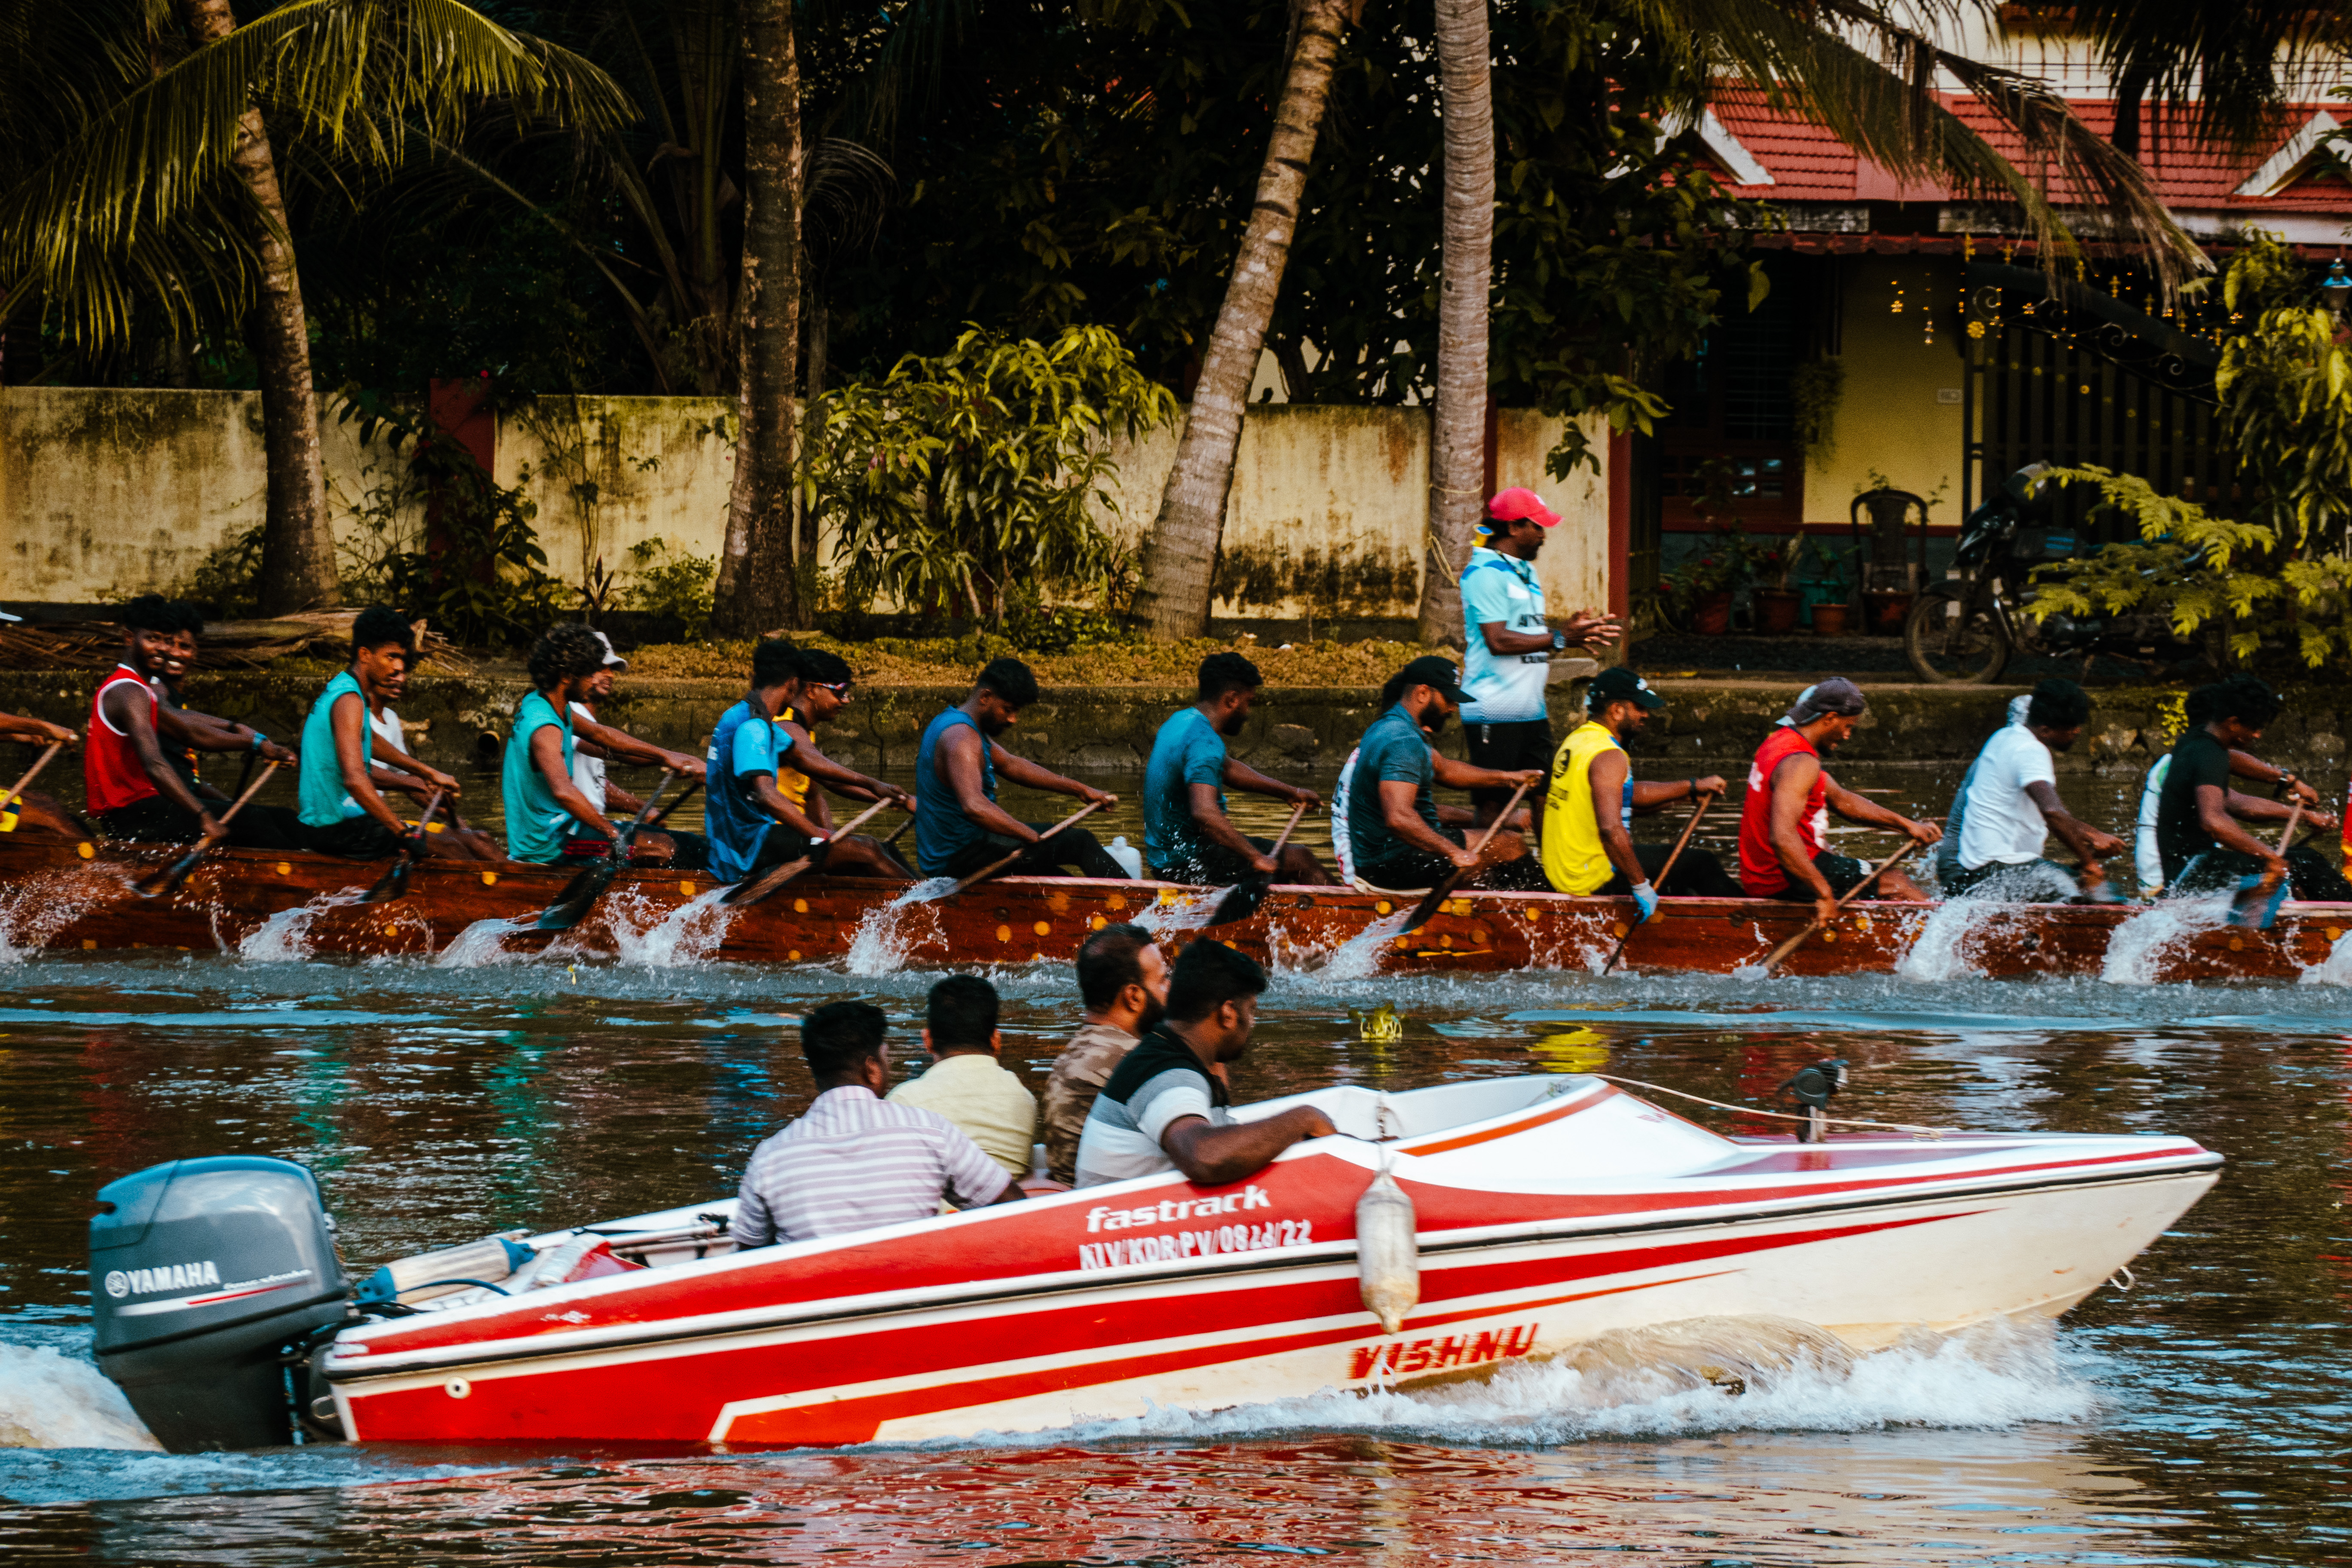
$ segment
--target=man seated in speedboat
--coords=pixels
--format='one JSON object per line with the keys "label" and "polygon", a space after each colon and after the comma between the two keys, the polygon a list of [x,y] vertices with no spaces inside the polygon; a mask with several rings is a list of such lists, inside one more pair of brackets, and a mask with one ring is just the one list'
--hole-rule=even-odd
{"label": "man seated in speedboat", "polygon": [[[1943,837],[1939,826],[1909,819],[1838,785],[1823,766],[1823,756],[1852,737],[1866,710],[1866,699],[1852,680],[1833,678],[1806,689],[1758,750],[1747,783],[1739,832],[1740,881],[1748,897],[1813,902],[1817,919],[1832,918],[1840,899],[1863,882],[1870,868],[1858,860],[1828,851],[1823,842],[1831,812],[1850,822],[1891,829],[1931,847]],[[1864,896],[1872,899],[1920,900],[1926,895],[1910,878],[1890,868]]]}
{"label": "man seated in speedboat", "polygon": [[807,858],[824,874],[904,879],[904,868],[874,840],[862,836],[838,837],[802,808],[811,790],[787,795],[789,782],[809,777],[848,797],[915,805],[906,791],[837,764],[775,719],[795,699],[805,700],[803,655],[789,643],[770,638],[755,647],[747,696],[725,712],[714,727],[708,752],[706,826],[709,841],[711,873],[724,882],[741,882],[772,868]]}
{"label": "man seated in speedboat", "polygon": [[[2018,713],[1983,745],[1956,795],[1939,852],[1938,879],[1946,895],[2025,901],[2059,901],[2105,888],[2107,877],[2099,862],[2125,848],[2122,840],[2082,823],[2066,810],[2057,792],[2053,753],[2069,751],[2086,726],[2093,704],[2089,696],[2074,682],[2054,678],[2041,682]],[[2074,853],[2083,868],[2081,886],[2068,870],[2042,857],[2047,837],[2053,830]]]}
{"label": "man seated in speedboat", "polygon": [[[2173,762],[2170,751],[2156,760],[2145,775],[2137,815],[2134,856],[2141,897],[2152,900],[2161,896],[2166,883],[2157,830],[2162,790]],[[2317,806],[2320,797],[2315,788],[2287,768],[2263,761],[2244,751],[2233,749],[2229,752],[2231,775],[2285,791],[2307,807]],[[2189,692],[2182,706],[2187,725],[2191,730],[2204,726],[2211,719],[2210,703],[2218,686],[2206,686]]]}
{"label": "man seated in speedboat", "polygon": [[1333,880],[1310,850],[1294,843],[1276,851],[1273,840],[1242,834],[1226,816],[1226,786],[1308,806],[1320,804],[1316,792],[1288,784],[1250,768],[1229,755],[1226,740],[1241,733],[1257,700],[1262,679],[1256,666],[1237,652],[1212,653],[1198,668],[1196,703],[1179,710],[1160,727],[1147,764],[1143,795],[1146,858],[1151,875],[1164,880],[1223,887],[1256,875],[1291,883],[1327,885]]}
{"label": "man seated in speedboat", "polygon": [[1675,858],[1670,879],[1654,887],[1653,879],[1673,851],[1668,844],[1636,845],[1632,838],[1632,816],[1670,803],[1721,794],[1726,786],[1721,776],[1710,775],[1669,783],[1634,782],[1623,742],[1642,733],[1650,712],[1664,707],[1664,700],[1634,671],[1620,667],[1601,671],[1586,689],[1588,721],[1567,736],[1553,759],[1545,797],[1540,854],[1547,877],[1554,889],[1577,896],[1633,896],[1644,921],[1655,911],[1659,895],[1737,898],[1740,891],[1710,851],[1691,844]]}
{"label": "man seated in speedboat", "polygon": [[[156,684],[178,649],[183,619],[179,607],[152,594],[134,599],[121,613],[125,637],[124,657],[94,694],[84,753],[86,806],[110,838],[147,843],[227,842],[239,847],[279,850],[301,847],[301,823],[286,808],[250,803],[224,824],[209,800],[173,765],[161,725]],[[209,730],[186,741],[203,750],[257,750],[279,761],[292,760],[292,753],[257,736],[226,742]]]}
{"label": "man seated in speedboat", "polygon": [[[661,747],[600,721],[594,705],[612,698],[616,672],[626,670],[628,660],[614,650],[604,631],[589,628],[604,651],[600,666],[588,681],[583,697],[570,702],[569,714],[574,730],[573,783],[600,813],[642,816],[647,803],[607,776],[607,763],[618,761],[667,770],[682,781],[704,779],[707,765],[701,759]],[[670,847],[665,861],[679,869],[702,870],[708,866],[708,843],[701,835],[666,831],[654,835],[649,822],[635,842],[647,849],[646,859],[656,858],[650,847],[656,837]]]}
{"label": "man seated in speedboat", "polygon": [[884,839],[866,835],[833,836],[833,814],[824,791],[814,788],[810,774],[794,764],[815,759],[812,766],[830,763],[813,738],[814,731],[836,716],[849,704],[854,672],[840,656],[823,649],[797,648],[793,658],[793,679],[776,711],[775,723],[789,741],[789,760],[781,755],[774,776],[776,791],[827,836],[826,871],[835,875],[867,876],[911,881],[916,874]]}
{"label": "man seated in speedboat", "polygon": [[[2251,750],[2284,705],[2268,685],[2250,675],[2238,675],[2203,689],[2200,708],[2210,716],[2203,724],[2192,726],[2175,746],[2159,800],[2157,830],[2167,898],[2233,890],[2248,874],[2287,878],[2294,897],[2304,901],[2352,902],[2352,886],[2328,858],[2307,847],[2290,847],[2283,854],[2233,820],[2282,821],[2293,812],[2289,805],[2239,793],[2230,787],[2231,751]],[[2304,811],[2302,820],[2319,829],[2334,829],[2337,819],[2322,810]]]}
{"label": "man seated in speedboat", "polygon": [[992,984],[977,975],[957,974],[938,981],[928,993],[923,1043],[932,1060],[927,1068],[891,1090],[887,1100],[931,1111],[948,1120],[1016,1179],[1028,1175],[1035,1137],[1037,1101],[1017,1076],[1001,1064],[1000,998]]}
{"label": "man seated in speedboat", "polygon": [[1027,787],[1069,795],[1092,805],[1110,805],[1117,797],[1017,757],[996,742],[1041,695],[1034,675],[1024,662],[1007,657],[985,666],[965,700],[936,716],[921,736],[918,757],[917,822],[918,864],[926,877],[963,878],[1010,854],[1022,851],[1004,874],[1053,876],[1071,872],[1087,878],[1127,880],[1127,872],[1089,831],[1072,826],[1045,838],[1045,824],[1024,824],[996,805],[997,775]]}
{"label": "man seated in speedboat", "polygon": [[1077,1151],[1095,1100],[1115,1069],[1163,1016],[1169,986],[1169,968],[1150,931],[1138,924],[1114,924],[1088,935],[1079,947],[1075,968],[1082,1007],[1081,1026],[1051,1068],[1041,1107],[1040,1124],[1050,1176],[1066,1184],[1075,1184]]}
{"label": "man seated in speedboat", "polygon": [[1358,876],[1376,887],[1393,889],[1429,888],[1457,870],[1473,872],[1468,886],[1538,889],[1545,886],[1542,869],[1517,830],[1527,819],[1517,818],[1475,853],[1467,848],[1463,830],[1475,821],[1470,810],[1436,805],[1433,783],[1463,789],[1539,784],[1539,769],[1504,773],[1454,762],[1439,754],[1433,742],[1466,699],[1455,666],[1439,656],[1425,656],[1408,664],[1390,684],[1397,698],[1366,731],[1357,752],[1349,793],[1349,836]]}
{"label": "man seated in speedboat", "polygon": [[1247,1051],[1266,976],[1253,959],[1204,937],[1185,947],[1171,973],[1165,1017],[1120,1061],[1093,1104],[1079,1147],[1076,1173],[1080,1188],[1176,1170],[1199,1185],[1221,1185],[1253,1176],[1295,1142],[1334,1133],[1329,1119],[1311,1106],[1299,1106],[1263,1120],[1236,1123],[1231,1120],[1229,1093],[1216,1064],[1239,1061]]}
{"label": "man seated in speedboat", "polygon": [[801,1021],[801,1045],[819,1093],[802,1115],[758,1145],[747,1164],[730,1232],[739,1248],[806,1240],[921,1218],[936,1214],[943,1198],[965,1208],[1021,1200],[1025,1195],[1014,1178],[946,1119],[929,1110],[880,1099],[889,1077],[886,1015],[871,1003],[836,1002],[815,1008]]}

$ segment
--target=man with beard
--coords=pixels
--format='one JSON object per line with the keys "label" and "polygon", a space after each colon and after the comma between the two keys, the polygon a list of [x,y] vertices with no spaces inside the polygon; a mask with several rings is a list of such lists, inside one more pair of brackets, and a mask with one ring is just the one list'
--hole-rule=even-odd
{"label": "man with beard", "polygon": [[1658,896],[1738,897],[1740,891],[1711,853],[1696,846],[1685,847],[1668,880],[1654,888],[1653,881],[1672,852],[1668,844],[1634,845],[1630,829],[1633,813],[1724,791],[1725,780],[1713,774],[1669,783],[1635,783],[1623,742],[1641,733],[1650,713],[1664,702],[1634,671],[1621,667],[1601,671],[1587,689],[1588,721],[1565,738],[1554,760],[1547,790],[1540,852],[1547,877],[1554,889],[1577,896],[1633,896],[1645,921],[1656,911]]}
{"label": "man with beard", "polygon": [[1007,657],[985,666],[965,700],[937,716],[923,732],[917,759],[917,862],[926,877],[961,879],[1017,850],[1022,854],[1003,872],[1010,875],[1057,875],[1073,867],[1079,877],[1126,880],[1127,872],[1089,832],[1074,826],[1044,839],[1045,824],[1024,824],[996,805],[997,776],[1024,786],[1069,795],[1090,804],[1111,804],[1117,798],[1008,752],[995,742],[1041,694],[1028,666]]}
{"label": "man with beard", "polygon": [[1276,855],[1272,840],[1241,834],[1226,816],[1224,786],[1312,806],[1320,801],[1313,791],[1295,787],[1253,770],[1229,756],[1225,741],[1242,732],[1258,696],[1262,677],[1255,665],[1237,652],[1211,654],[1198,668],[1198,702],[1175,713],[1160,728],[1147,765],[1143,799],[1146,861],[1152,875],[1163,880],[1224,886],[1253,875],[1275,877],[1286,883],[1328,884],[1332,880],[1312,853],[1302,846],[1286,845]]}
{"label": "man with beard", "polygon": [[1433,783],[1465,789],[1538,784],[1543,775],[1536,769],[1502,773],[1451,761],[1437,752],[1433,742],[1465,699],[1454,665],[1439,656],[1425,656],[1408,664],[1391,684],[1399,698],[1364,733],[1351,782],[1348,829],[1358,876],[1376,888],[1399,890],[1431,888],[1457,869],[1474,873],[1466,885],[1492,889],[1542,889],[1543,872],[1518,831],[1500,830],[1475,854],[1467,848],[1463,830],[1475,820],[1469,810],[1435,805]]}
{"label": "man with beard", "polygon": [[[1842,677],[1806,689],[1756,753],[1747,783],[1739,834],[1741,887],[1748,897],[1813,902],[1817,919],[1832,917],[1839,899],[1860,884],[1870,868],[1858,860],[1827,851],[1823,844],[1830,812],[1855,824],[1884,827],[1907,836],[1922,846],[1933,846],[1943,835],[1937,826],[1906,818],[1838,785],[1822,767],[1822,756],[1852,737],[1867,708],[1860,688]],[[1875,899],[1920,900],[1926,895],[1908,877],[1890,868],[1865,896]]]}
{"label": "man with beard", "polygon": [[[2087,723],[2093,703],[2082,688],[2071,681],[2053,678],[2039,683],[2018,718],[1988,739],[1963,782],[1948,819],[1949,858],[1939,866],[1939,879],[1947,895],[2020,901],[2061,901],[2106,885],[2101,860],[2126,848],[2122,840],[2082,823],[2066,810],[2056,791],[2053,753],[2071,750]],[[2042,857],[2047,837],[2053,830],[2082,863],[2082,886],[2067,870]]]}
{"label": "man with beard", "polygon": [[1078,950],[1076,971],[1082,1005],[1082,1026],[1052,1067],[1040,1108],[1039,1125],[1050,1177],[1066,1185],[1075,1184],[1077,1151],[1093,1102],[1119,1063],[1163,1017],[1169,987],[1169,966],[1149,931],[1136,924],[1116,924],[1089,934]]}
{"label": "man with beard", "polygon": [[[2200,689],[2189,699],[2206,721],[2189,729],[2176,744],[2159,797],[2157,833],[2167,898],[2230,891],[2250,874],[2288,879],[2294,898],[2306,902],[2352,902],[2352,887],[2329,858],[2308,847],[2289,847],[2284,854],[2234,820],[2270,822],[2291,816],[2291,805],[2241,794],[2231,787],[2234,752],[2251,751],[2284,706],[2274,690],[2254,676],[2241,674]],[[2332,813],[2304,811],[2302,820],[2323,830],[2337,826]]]}

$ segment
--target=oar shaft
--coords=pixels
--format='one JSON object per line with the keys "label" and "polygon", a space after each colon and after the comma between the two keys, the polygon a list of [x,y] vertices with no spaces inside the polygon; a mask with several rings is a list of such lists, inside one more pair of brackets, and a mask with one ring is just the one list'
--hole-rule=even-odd
{"label": "oar shaft", "polygon": [[1102,806],[1112,803],[1116,797],[1089,804],[1046,829],[1034,843],[1024,846],[959,881],[940,897],[952,896],[994,875],[1033,850],[1036,845],[1045,842]]}
{"label": "oar shaft", "polygon": [[[1706,792],[1698,796],[1696,806],[1653,882],[1654,887],[1662,888],[1706,812],[1719,796],[1719,792]],[[1602,974],[1610,973],[1626,950],[1635,927],[1630,925],[1603,965]],[[1629,778],[1625,786],[1630,790],[1633,782]]]}
{"label": "oar shaft", "polygon": [[[1874,884],[1889,869],[1916,851],[1918,847],[1916,843],[1906,843],[1868,872],[1837,901],[1832,913],[1840,911]],[[1769,974],[1780,963],[1828,923],[1828,917],[1816,919],[1774,951],[1764,962],[1763,972]]]}
{"label": "oar shaft", "polygon": [[1276,837],[1269,853],[1277,857],[1286,846],[1308,808],[1308,802],[1299,801],[1296,805],[1280,834]]}
{"label": "oar shaft", "polygon": [[18,801],[32,783],[62,749],[64,742],[52,742],[40,756],[0,801],[0,812],[5,812]]}
{"label": "oar shaft", "polygon": [[273,760],[266,765],[253,781],[235,800],[229,807],[217,820],[224,828],[266,784],[279,764]]}
{"label": "oar shaft", "polygon": [[[1457,867],[1427,893],[1410,916],[1399,934],[1409,934],[1418,930],[1435,915],[1445,900],[1476,868],[1466,869]],[[1480,854],[1501,828],[1531,784],[1523,782],[1475,844],[1465,846],[1473,856]]]}
{"label": "oar shaft", "polygon": [[[740,885],[735,891],[721,901],[730,905],[740,906],[757,902],[809,869],[816,860],[813,853],[772,869],[751,883]],[[848,836],[891,803],[886,800],[877,802],[850,821],[827,836],[827,842],[835,842]]]}

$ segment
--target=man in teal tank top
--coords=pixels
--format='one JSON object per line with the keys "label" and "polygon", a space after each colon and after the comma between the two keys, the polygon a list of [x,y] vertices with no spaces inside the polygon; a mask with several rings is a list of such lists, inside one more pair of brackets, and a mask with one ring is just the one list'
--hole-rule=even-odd
{"label": "man in teal tank top", "polygon": [[398,787],[398,774],[412,774],[427,789],[444,791],[453,802],[460,791],[456,778],[404,757],[394,773],[376,765],[369,713],[385,700],[414,650],[414,633],[408,623],[389,607],[369,606],[353,622],[352,663],[330,681],[306,718],[299,756],[299,814],[303,849],[358,860],[391,857],[407,838],[418,855],[469,859],[467,848],[446,837],[415,834],[382,796],[381,788]]}
{"label": "man in teal tank top", "polygon": [[509,857],[519,861],[546,865],[564,858],[568,843],[591,835],[615,842],[620,831],[579,788],[574,779],[575,739],[570,720],[572,702],[584,695],[603,667],[606,648],[592,630],[583,626],[560,626],[541,637],[530,652],[528,668],[534,689],[520,700],[504,754],[501,779]]}
{"label": "man in teal tank top", "polygon": [[1034,674],[1019,659],[999,658],[982,669],[967,699],[935,718],[922,735],[918,759],[917,827],[919,866],[927,877],[962,878],[1016,850],[1022,854],[1003,875],[1056,875],[1072,867],[1082,877],[1125,880],[1126,872],[1090,833],[1075,826],[1040,842],[1047,824],[1023,823],[996,805],[996,779],[1108,805],[1117,798],[1006,752],[994,739],[1016,723],[1020,710],[1036,701],[1040,694]]}

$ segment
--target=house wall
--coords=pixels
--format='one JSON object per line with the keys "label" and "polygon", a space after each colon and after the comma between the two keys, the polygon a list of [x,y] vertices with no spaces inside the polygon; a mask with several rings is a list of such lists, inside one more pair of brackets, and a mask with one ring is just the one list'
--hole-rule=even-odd
{"label": "house wall", "polygon": [[[10,387],[0,390],[0,600],[91,604],[183,582],[214,548],[262,521],[266,500],[258,395],[247,393]],[[1213,615],[1229,619],[1318,621],[1409,618],[1417,607],[1428,480],[1428,412],[1423,409],[1262,405],[1247,415],[1230,501]],[[623,570],[630,545],[657,535],[686,552],[716,557],[723,541],[732,461],[733,403],[718,398],[544,398],[499,413],[494,472],[500,483],[523,488],[539,507],[536,523],[551,574],[576,584],[594,562]],[[1535,488],[1565,519],[1539,562],[1549,593],[1562,610],[1607,602],[1607,475],[1584,472],[1564,483],[1542,476],[1542,457],[1559,439],[1560,422],[1524,410],[1497,416],[1496,485]],[[359,542],[366,514],[383,515],[396,461],[383,444],[362,445],[349,425],[322,426],[331,507],[340,539]],[[1150,528],[1178,442],[1175,431],[1157,432],[1122,451],[1116,507],[1097,509],[1106,525],[1132,544]],[[1606,458],[1605,430],[1594,430],[1595,448]]]}
{"label": "house wall", "polygon": [[[1958,311],[1963,270],[1954,258],[1915,256],[1840,258],[1840,349],[1846,377],[1828,449],[1808,453],[1804,509],[1807,526],[1848,524],[1853,498],[1874,486],[1874,471],[1893,486],[1937,501],[1930,517],[1937,527],[1957,525],[1963,449],[1963,323]],[[1904,310],[1892,311],[1899,283]],[[1926,342],[1926,324],[1932,320],[1934,342]]]}

